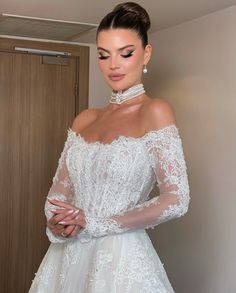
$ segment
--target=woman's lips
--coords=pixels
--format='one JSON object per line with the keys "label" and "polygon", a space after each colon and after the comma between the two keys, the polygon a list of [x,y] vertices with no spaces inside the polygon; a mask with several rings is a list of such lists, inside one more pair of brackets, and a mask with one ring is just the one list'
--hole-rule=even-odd
{"label": "woman's lips", "polygon": [[120,81],[122,79],[124,79],[122,78],[126,75],[124,74],[113,74],[109,75],[109,78],[113,81]]}

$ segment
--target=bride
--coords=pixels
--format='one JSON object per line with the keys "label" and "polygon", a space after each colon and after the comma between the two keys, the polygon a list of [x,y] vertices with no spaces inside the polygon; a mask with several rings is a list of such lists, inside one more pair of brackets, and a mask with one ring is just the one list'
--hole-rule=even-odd
{"label": "bride", "polygon": [[[77,116],[68,132],[67,139],[59,161],[58,167],[46,200],[45,209],[47,220],[46,233],[51,243],[42,261],[31,286],[29,293],[148,293],[167,293],[174,292],[162,263],[145,229],[154,227],[169,220],[182,216],[187,212],[189,203],[189,189],[182,145],[172,108],[167,102],[159,98],[151,98],[146,95],[141,76],[147,73],[147,65],[151,56],[152,47],[148,42],[147,32],[150,26],[150,19],[145,9],[133,2],[126,2],[118,5],[102,19],[97,31],[97,49],[100,69],[112,92],[109,102],[105,107],[97,109],[86,109]],[[161,193],[151,199],[148,195],[156,183]]]}

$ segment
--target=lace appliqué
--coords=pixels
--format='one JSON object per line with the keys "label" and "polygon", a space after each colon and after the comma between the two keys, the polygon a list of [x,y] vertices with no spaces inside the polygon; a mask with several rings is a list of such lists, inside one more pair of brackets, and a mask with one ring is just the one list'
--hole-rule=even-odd
{"label": "lace appliqu\u00e9", "polygon": [[160,189],[160,193],[167,194],[177,195],[178,199],[177,203],[168,206],[159,217],[160,222],[162,222],[175,218],[183,216],[187,212],[190,200],[188,180],[186,171],[187,169],[182,146],[182,142],[178,132],[178,129],[174,126],[170,126],[165,128],[157,134],[158,133],[152,133],[153,139],[148,140],[147,144],[148,148],[150,162],[155,171],[156,176],[159,189]]}
{"label": "lace appliqu\u00e9", "polygon": [[132,292],[137,285],[139,289],[137,292],[160,293],[168,293],[165,289],[161,281],[162,277],[160,278],[161,275],[165,273],[162,263],[160,261],[158,270],[154,261],[154,257],[150,250],[148,244],[144,245],[144,243],[139,241],[135,241],[129,248],[126,255],[119,260],[119,264],[117,268],[113,273],[114,277],[114,281],[117,287],[123,287],[124,293]]}
{"label": "lace appliqu\u00e9", "polygon": [[42,270],[37,273],[33,281],[33,288],[31,288],[31,291],[34,287],[37,288],[37,293],[43,293],[47,292],[47,290],[50,285],[50,281],[55,271],[55,268],[52,266],[54,265],[46,264],[42,269]]}
{"label": "lace appliqu\u00e9", "polygon": [[105,218],[91,217],[87,216],[86,219],[86,223],[87,223],[86,227],[83,231],[79,237],[83,238],[83,234],[86,235],[91,235],[94,237],[103,237],[101,236],[116,234],[122,233],[127,230],[121,227],[117,221],[111,218]]}
{"label": "lace appliqu\u00e9", "polygon": [[[90,241],[91,237],[98,237],[126,232],[132,230],[153,228],[162,222],[182,216],[187,212],[190,197],[185,163],[181,140],[179,136],[178,131],[175,124],[156,131],[152,131],[143,137],[141,146],[146,146],[142,153],[146,152],[147,157],[153,172],[155,173],[156,181],[160,191],[160,195],[154,198],[143,201],[140,195],[140,203],[135,204],[133,200],[131,201],[131,197],[127,192],[126,203],[127,209],[115,212],[111,216],[103,217],[95,217],[87,215],[87,225],[85,229],[81,234],[80,241]],[[121,170],[125,175],[125,168],[129,169],[122,160]],[[95,144],[94,146],[98,147],[102,146],[109,150],[109,145]],[[112,198],[112,194],[105,202],[106,207]],[[140,157],[133,159],[138,165],[138,158],[143,163]],[[110,204],[110,212],[115,208]],[[137,187],[139,182],[137,181]]]}
{"label": "lace appliqu\u00e9", "polygon": [[[54,178],[55,186],[66,186],[64,193],[66,197],[73,196],[75,204],[84,210],[86,219],[86,227],[76,237],[82,242],[88,242],[94,237],[99,237],[127,232],[131,230],[152,228],[159,224],[168,220],[182,216],[187,212],[190,197],[185,163],[181,140],[176,125],[171,125],[162,129],[150,131],[142,137],[136,138],[121,136],[110,144],[96,143],[87,143],[82,137],[78,136],[72,131],[68,131],[68,142],[64,145],[67,152],[67,159],[61,157],[57,173]],[[147,198],[155,180],[156,180],[161,194],[152,199]],[[72,183],[68,182],[68,177],[73,183],[74,190],[72,190]]]}
{"label": "lace appliqu\u00e9", "polygon": [[[74,200],[74,188],[67,167],[66,161],[68,150],[71,146],[73,142],[72,138],[68,135],[67,139],[64,145],[63,151],[61,153],[59,160],[57,169],[52,181],[52,185],[48,193],[47,198],[52,198],[63,201],[68,202],[73,204]],[[55,243],[62,243],[66,242],[69,238],[62,237],[60,236],[54,235],[48,227],[46,227],[46,234],[50,242]],[[52,209],[59,208],[51,204],[46,200],[44,209],[47,220],[48,220],[54,215],[51,211]]]}
{"label": "lace appliqu\u00e9", "polygon": [[72,239],[65,244],[63,256],[62,261],[61,272],[59,276],[59,279],[61,288],[63,288],[66,278],[70,277],[68,275],[68,274],[70,267],[79,263],[81,259],[81,255],[83,252],[82,246],[78,244],[80,243],[76,243],[76,238]]}
{"label": "lace appliqu\u00e9", "polygon": [[99,250],[97,253],[95,258],[91,264],[91,270],[87,275],[87,280],[86,284],[87,284],[86,288],[86,292],[93,292],[102,291],[105,287],[106,283],[104,279],[104,271],[105,271],[109,272],[110,266],[111,268],[111,263],[113,259],[113,254],[109,253],[105,250]]}
{"label": "lace appliqu\u00e9", "polygon": [[[75,238],[64,238],[54,235],[48,230],[49,240],[54,243],[51,247],[53,252],[58,248],[60,252],[55,259],[54,253],[47,255],[45,260],[35,279],[31,292],[44,293],[49,291],[53,284],[57,292],[75,292],[79,293],[90,292],[103,292],[106,288],[110,292],[119,292],[128,293],[133,292],[168,293],[173,292],[166,276],[163,268],[147,239],[143,230],[157,225],[163,222],[183,215],[188,210],[189,192],[186,169],[181,143],[176,126],[172,125],[163,129],[151,131],[142,137],[134,138],[121,136],[111,144],[87,143],[73,132],[69,130],[68,135],[48,197],[70,202],[84,211],[87,221],[86,227]],[[154,199],[149,199],[149,194],[157,181],[160,192]],[[45,207],[45,214],[48,220],[52,215],[51,209],[56,208],[46,200]],[[84,269],[83,258],[89,261]],[[97,238],[111,234],[112,237]],[[54,268],[52,264],[59,263]],[[75,288],[70,291],[72,284]],[[81,276],[76,277],[79,271]]]}

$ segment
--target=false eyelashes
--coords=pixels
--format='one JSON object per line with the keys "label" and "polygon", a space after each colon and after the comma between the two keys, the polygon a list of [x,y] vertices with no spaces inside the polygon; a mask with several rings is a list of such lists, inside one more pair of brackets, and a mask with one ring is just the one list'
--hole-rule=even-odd
{"label": "false eyelashes", "polygon": [[[133,51],[129,52],[129,53],[125,55],[121,54],[122,57],[124,58],[128,58],[132,56],[134,51]],[[101,60],[105,60],[109,58],[111,56],[105,56],[101,55],[97,57]]]}

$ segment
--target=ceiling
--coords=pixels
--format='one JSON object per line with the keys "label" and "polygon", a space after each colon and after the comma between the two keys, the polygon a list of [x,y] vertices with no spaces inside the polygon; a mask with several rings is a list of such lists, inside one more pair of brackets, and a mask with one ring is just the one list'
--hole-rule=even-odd
{"label": "ceiling", "polygon": [[[34,17],[72,22],[79,22],[91,24],[98,24],[99,22],[105,14],[112,10],[115,5],[125,1],[107,0],[101,0],[97,1],[87,0],[71,0],[67,1],[59,0],[20,0],[1,0],[0,7],[0,13],[11,14],[23,16]],[[137,0],[136,2],[143,6],[148,12],[151,18],[152,25],[150,31],[153,32],[167,28],[196,18],[228,7],[236,4],[236,0],[145,0],[141,1]],[[82,42],[91,43],[95,43],[95,32],[94,30],[80,36],[79,34],[72,40]]]}
{"label": "ceiling", "polygon": [[88,38],[87,34],[90,30],[94,32],[97,26],[81,23],[75,22],[61,21],[49,19],[32,17],[21,17],[14,15],[4,14],[0,14],[0,35],[4,35],[21,37],[25,37],[55,40],[70,42],[75,41],[80,38],[84,35]]}

